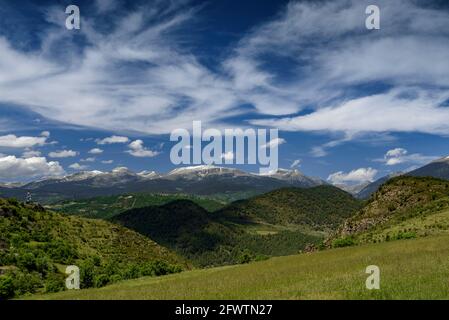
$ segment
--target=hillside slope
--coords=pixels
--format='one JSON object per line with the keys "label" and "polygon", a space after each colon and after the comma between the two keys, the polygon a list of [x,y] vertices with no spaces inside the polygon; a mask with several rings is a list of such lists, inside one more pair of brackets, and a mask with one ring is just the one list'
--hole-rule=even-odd
{"label": "hillside slope", "polygon": [[392,179],[383,185],[370,199],[364,208],[359,211],[356,215],[345,222],[331,240],[341,245],[357,243],[389,241],[396,239],[425,236],[449,229],[449,182],[441,179],[401,176]]}
{"label": "hillside slope", "polygon": [[66,216],[48,211],[37,205],[23,205],[14,200],[0,200],[0,297],[22,294],[41,290],[56,291],[63,289],[64,266],[71,264],[77,264],[82,270],[86,286],[101,286],[107,283],[123,278],[131,278],[139,276],[139,268],[145,266],[151,268],[150,264],[157,264],[168,271],[178,269],[178,266],[188,267],[184,260],[165,248],[151,240],[133,231],[106,221],[93,220],[71,216]]}
{"label": "hillside slope", "polygon": [[176,201],[160,206],[152,206],[127,211],[114,217],[113,221],[149,237],[189,259],[199,266],[230,264],[271,256],[294,254],[320,242],[325,236],[347,217],[353,215],[360,206],[360,202],[342,190],[328,185],[309,189],[289,188],[273,191],[263,195],[233,203],[220,210],[211,213],[191,201],[185,200]]}
{"label": "hillside slope", "polygon": [[131,209],[149,206],[160,206],[176,200],[188,199],[209,211],[214,211],[223,207],[227,202],[223,200],[217,200],[205,197],[183,194],[159,194],[135,193],[133,194],[127,194],[106,196],[75,200],[67,200],[55,203],[50,205],[46,205],[45,207],[58,212],[90,218],[109,219],[116,215]]}
{"label": "hillside slope", "polygon": [[259,222],[282,225],[303,225],[316,230],[333,229],[345,219],[353,215],[357,210],[361,208],[361,202],[352,197],[350,194],[334,186],[325,185],[307,189],[293,188],[286,188],[280,189],[247,199],[235,202],[216,213],[222,215]]}
{"label": "hillside slope", "polygon": [[[306,254],[275,258],[265,261],[245,265],[190,271],[158,278],[144,278],[122,282],[102,288],[68,292],[46,295],[34,295],[32,299],[268,299],[449,299],[449,245],[449,235],[428,238],[367,245],[357,247],[334,249]],[[378,265],[381,271],[380,290],[366,290],[365,283],[368,276],[364,271],[368,265]]]}

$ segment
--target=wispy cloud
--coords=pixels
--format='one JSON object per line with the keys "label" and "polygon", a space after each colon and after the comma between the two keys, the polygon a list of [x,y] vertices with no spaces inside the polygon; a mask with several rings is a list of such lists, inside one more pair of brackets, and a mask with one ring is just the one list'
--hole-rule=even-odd
{"label": "wispy cloud", "polygon": [[286,143],[286,140],[282,138],[276,138],[269,141],[269,142],[259,147],[262,149],[278,147],[280,145]]}
{"label": "wispy cloud", "polygon": [[[313,2],[290,2],[275,18],[252,29],[218,61],[218,67],[211,69],[192,51],[189,41],[179,31],[192,25],[199,11],[186,1],[157,1],[134,12],[128,12],[112,22],[106,32],[97,26],[98,17],[120,6],[116,1],[96,0],[95,10],[84,12],[82,28],[76,36],[84,41],[74,41],[74,33],[63,29],[64,9],[47,10],[47,21],[54,25],[42,31],[42,44],[33,50],[23,50],[13,45],[13,34],[0,35],[0,101],[24,106],[50,119],[72,124],[110,130],[114,132],[132,130],[154,134],[165,134],[178,127],[190,128],[192,121],[200,119],[206,124],[221,125],[234,116],[244,117],[254,125],[273,126],[282,130],[326,132],[342,132],[353,136],[367,132],[422,132],[434,134],[449,134],[449,110],[440,106],[449,98],[449,12],[420,6],[416,2],[404,0],[393,1],[379,0],[376,4],[382,8],[382,30],[372,32],[364,28],[366,1],[350,0],[323,3],[319,5]],[[357,88],[376,84],[387,89],[367,94]],[[71,54],[58,55],[57,47],[66,47]],[[309,113],[298,116],[306,107]],[[321,155],[328,149],[321,145]],[[275,68],[280,64],[286,68]]]}
{"label": "wispy cloud", "polygon": [[413,164],[425,164],[439,158],[439,156],[428,156],[417,153],[410,154],[406,149],[402,148],[397,148],[387,151],[382,159],[375,159],[375,161],[384,163],[388,166],[392,166],[406,163]]}
{"label": "wispy cloud", "polygon": [[47,155],[52,158],[63,158],[74,157],[78,155],[79,153],[75,151],[71,150],[61,150],[59,151],[51,152]]}
{"label": "wispy cloud", "polygon": [[301,159],[297,159],[295,160],[294,160],[290,166],[291,169],[296,168],[301,166],[302,159],[301,161]]}

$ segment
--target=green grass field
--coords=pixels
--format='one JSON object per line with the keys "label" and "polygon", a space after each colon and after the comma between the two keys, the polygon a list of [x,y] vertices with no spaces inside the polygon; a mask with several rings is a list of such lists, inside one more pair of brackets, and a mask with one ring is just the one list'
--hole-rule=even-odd
{"label": "green grass field", "polygon": [[[69,291],[52,294],[29,296],[34,299],[449,299],[449,235],[445,234],[418,239],[404,240],[329,250],[307,254],[275,258],[251,264],[192,271],[156,278],[143,278],[121,282],[98,289],[90,289],[78,291]],[[364,271],[368,265],[380,266],[381,274],[380,290],[367,290],[364,285],[368,275]]]}

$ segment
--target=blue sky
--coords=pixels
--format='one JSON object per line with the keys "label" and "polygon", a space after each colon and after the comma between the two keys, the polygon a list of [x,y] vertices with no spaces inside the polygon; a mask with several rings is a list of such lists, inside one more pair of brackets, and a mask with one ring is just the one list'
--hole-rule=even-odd
{"label": "blue sky", "polygon": [[[223,1],[129,1],[107,0],[85,1],[0,1],[0,181],[25,181],[45,176],[69,174],[81,170],[109,170],[123,165],[135,171],[150,170],[165,172],[174,168],[168,157],[173,143],[169,141],[170,131],[179,128],[190,129],[193,120],[200,120],[208,128],[278,128],[283,142],[279,147],[279,165],[283,168],[298,168],[306,174],[323,178],[335,183],[357,183],[377,178],[392,172],[407,170],[448,155],[449,111],[449,9],[443,1]],[[81,30],[67,30],[65,8],[71,4],[79,5],[81,13]],[[381,9],[381,30],[367,30],[365,8],[372,3]],[[241,169],[257,172],[258,166],[242,165]]]}

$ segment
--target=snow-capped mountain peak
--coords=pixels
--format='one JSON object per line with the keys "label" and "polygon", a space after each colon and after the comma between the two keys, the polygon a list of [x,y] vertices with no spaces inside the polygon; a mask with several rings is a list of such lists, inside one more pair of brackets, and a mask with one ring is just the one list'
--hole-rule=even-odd
{"label": "snow-capped mountain peak", "polygon": [[83,171],[79,172],[63,177],[62,180],[67,181],[80,181],[84,180],[103,174],[103,172],[101,171],[95,170],[93,171]]}
{"label": "snow-capped mountain peak", "polygon": [[305,175],[297,169],[285,169],[279,168],[279,169],[266,173],[260,176],[264,176],[284,181],[294,184],[299,183],[311,186],[325,184],[325,182],[318,178],[309,177]]}
{"label": "snow-capped mountain peak", "polygon": [[171,179],[176,179],[180,178],[189,179],[202,179],[206,177],[215,176],[250,176],[251,174],[242,171],[234,168],[222,167],[211,165],[201,165],[197,166],[193,166],[177,168],[169,172],[164,178]]}
{"label": "snow-capped mountain peak", "polygon": [[151,171],[145,170],[138,173],[137,174],[138,176],[147,179],[156,178],[160,176],[159,174],[154,171]]}

